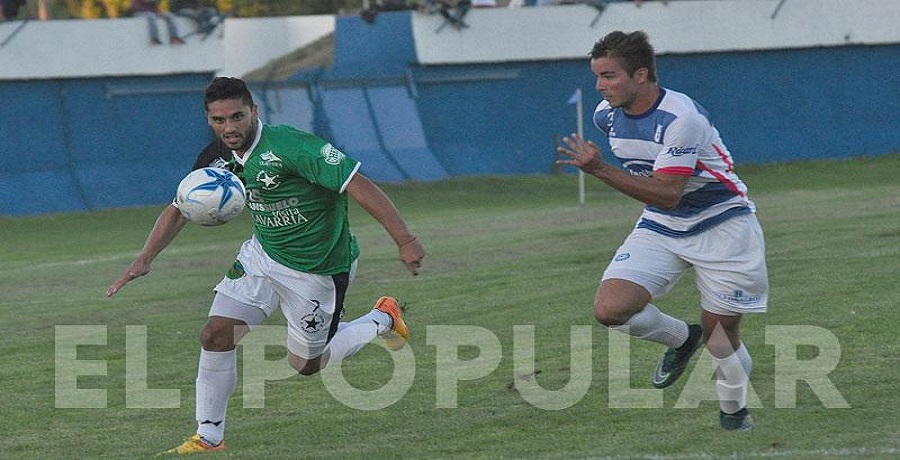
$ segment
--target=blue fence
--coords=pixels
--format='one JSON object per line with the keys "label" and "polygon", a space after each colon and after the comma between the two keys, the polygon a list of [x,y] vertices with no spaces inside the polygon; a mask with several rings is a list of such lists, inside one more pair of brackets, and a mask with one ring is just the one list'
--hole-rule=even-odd
{"label": "blue fence", "polygon": [[[332,69],[304,72],[284,82],[251,82],[266,122],[285,123],[318,133],[363,163],[363,172],[379,182],[428,181],[461,175],[551,173],[554,169],[556,137],[575,131],[575,107],[567,102],[576,88],[582,88],[586,121],[599,101],[587,60],[440,66],[415,65],[408,13],[384,13],[372,26],[355,17],[338,18],[335,40],[335,64]],[[210,138],[202,107],[202,90],[212,74],[188,74],[171,76],[0,82],[0,162],[0,215],[20,215],[158,204],[170,201],[175,186]],[[889,45],[661,56],[658,64],[662,85],[691,95],[708,109],[737,161],[742,164],[892,153],[900,151],[900,143],[895,114],[900,112],[900,45]],[[604,143],[588,120],[586,135]]]}

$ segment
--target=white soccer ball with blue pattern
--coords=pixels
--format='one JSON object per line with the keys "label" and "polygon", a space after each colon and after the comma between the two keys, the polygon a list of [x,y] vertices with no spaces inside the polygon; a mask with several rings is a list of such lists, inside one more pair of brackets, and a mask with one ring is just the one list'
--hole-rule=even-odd
{"label": "white soccer ball with blue pattern", "polygon": [[231,172],[225,169],[210,167],[205,167],[193,171],[183,178],[178,187],[174,204],[186,218],[192,222],[205,226],[221,225],[233,219],[241,213],[245,205],[245,189],[239,178]]}

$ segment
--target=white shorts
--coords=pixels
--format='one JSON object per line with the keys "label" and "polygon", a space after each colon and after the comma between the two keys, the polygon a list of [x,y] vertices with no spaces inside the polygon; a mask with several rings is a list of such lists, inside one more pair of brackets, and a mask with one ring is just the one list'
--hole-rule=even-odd
{"label": "white shorts", "polygon": [[[289,268],[275,261],[268,256],[254,236],[243,243],[232,269],[215,287],[217,294],[209,313],[210,316],[222,316],[243,321],[252,327],[267,319],[279,307],[288,321],[288,346],[289,352],[306,359],[311,359],[320,356],[335,333],[344,310],[344,300],[346,292],[355,275],[356,261],[352,265],[350,272],[336,275],[320,275],[307,273]],[[230,302],[226,299],[215,300],[224,295],[238,302]]]}
{"label": "white shorts", "polygon": [[626,239],[609,264],[601,279],[624,279],[641,285],[654,297],[659,297],[670,291],[674,285],[691,266],[695,268],[697,286],[701,296],[701,308],[713,313],[732,316],[748,313],[761,313],[767,310],[768,282],[763,233],[755,214],[750,213],[731,218],[704,232],[693,236],[677,238],[662,235],[647,229],[636,228]]}

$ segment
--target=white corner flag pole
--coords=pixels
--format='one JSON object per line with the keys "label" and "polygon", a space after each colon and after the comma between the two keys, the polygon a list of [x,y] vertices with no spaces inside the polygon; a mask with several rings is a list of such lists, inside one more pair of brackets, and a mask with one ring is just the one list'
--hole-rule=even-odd
{"label": "white corner flag pole", "polygon": [[[576,108],[577,131],[577,135],[582,138],[584,137],[583,129],[583,109],[582,92],[580,88],[576,88],[574,92],[567,102],[569,104],[575,104]],[[578,173],[579,203],[583,205],[585,201],[584,178],[584,172],[579,168]]]}
{"label": "white corner flag pole", "polygon": [[[575,92],[576,104],[577,133],[579,137],[584,138],[583,117],[583,108],[582,93],[580,88],[577,88]],[[578,174],[579,204],[583,205],[585,202],[585,181],[584,172],[579,168]]]}

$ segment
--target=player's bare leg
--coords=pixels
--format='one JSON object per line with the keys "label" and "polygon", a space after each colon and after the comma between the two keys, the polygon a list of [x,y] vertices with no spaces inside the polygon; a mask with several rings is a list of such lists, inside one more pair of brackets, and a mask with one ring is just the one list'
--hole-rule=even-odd
{"label": "player's bare leg", "polygon": [[740,315],[729,316],[703,311],[701,319],[706,337],[706,346],[712,356],[716,369],[716,387],[720,402],[720,425],[723,429],[731,431],[745,431],[753,428],[753,422],[747,407],[747,391],[749,383],[749,376],[752,369],[752,360],[740,337]]}
{"label": "player's bare leg", "polygon": [[235,346],[249,329],[246,323],[237,319],[215,316],[211,316],[201,331],[201,351],[196,382],[196,413],[198,425],[197,432],[180,445],[165,452],[175,454],[188,454],[224,450],[225,415],[228,401],[233,393],[237,381],[236,358]]}
{"label": "player's bare leg", "polygon": [[595,299],[594,315],[599,322],[613,329],[620,330],[638,338],[667,345],[669,348],[657,366],[652,382],[657,388],[667,387],[679,378],[691,357],[701,342],[702,331],[699,325],[690,325],[686,322],[663,313],[651,302],[651,295],[645,288],[633,282],[620,279],[608,279],[603,281],[598,289]]}

